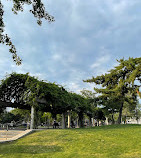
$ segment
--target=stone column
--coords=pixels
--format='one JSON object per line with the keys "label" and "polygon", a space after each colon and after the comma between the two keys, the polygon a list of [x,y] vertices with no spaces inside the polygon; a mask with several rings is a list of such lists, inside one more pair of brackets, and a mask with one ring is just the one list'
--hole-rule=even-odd
{"label": "stone column", "polygon": [[35,109],[32,105],[31,110],[31,118],[30,125],[30,129],[33,129],[34,127],[34,117]]}
{"label": "stone column", "polygon": [[108,125],[108,117],[106,117],[105,124]]}
{"label": "stone column", "polygon": [[69,110],[68,112],[68,128],[70,128],[71,120],[71,114]]}
{"label": "stone column", "polygon": [[92,123],[92,127],[96,126],[95,125],[95,121],[94,118],[91,118]]}

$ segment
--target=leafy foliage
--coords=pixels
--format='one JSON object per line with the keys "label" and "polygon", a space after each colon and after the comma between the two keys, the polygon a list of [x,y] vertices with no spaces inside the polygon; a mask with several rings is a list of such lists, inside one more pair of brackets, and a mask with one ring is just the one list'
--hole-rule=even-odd
{"label": "leafy foliage", "polygon": [[[13,2],[13,7],[12,9],[13,13],[17,14],[19,11],[23,11],[24,10],[23,7],[25,4],[28,5],[32,5],[32,9],[29,11],[35,16],[33,17],[37,18],[37,22],[40,26],[42,23],[42,19],[49,20],[47,21],[52,22],[54,21],[54,17],[50,15],[47,13],[45,8],[44,5],[41,0],[12,0]],[[10,47],[9,50],[12,54],[13,61],[16,62],[17,65],[20,65],[21,64],[21,60],[19,56],[18,57],[16,49],[10,38],[7,34],[4,34],[4,27],[5,27],[3,19],[4,12],[2,3],[1,2],[0,0],[0,43],[4,44]]]}
{"label": "leafy foliage", "polygon": [[9,113],[6,112],[4,113],[2,113],[0,117],[0,121],[2,124],[6,123],[10,123],[12,121],[16,121],[14,122],[21,120],[19,119],[23,119],[23,117],[19,114],[14,115],[13,113],[7,112]]}
{"label": "leafy foliage", "polygon": [[8,103],[13,102],[13,106],[15,104],[17,105],[13,107],[20,107],[21,104],[23,109],[28,109],[32,106],[34,106],[35,107],[37,111],[50,112],[54,115],[58,114],[62,114],[63,112],[67,112],[68,110],[72,110],[82,114],[82,116],[84,112],[86,112],[88,106],[87,103],[87,99],[78,94],[72,93],[67,92],[63,87],[54,83],[47,82],[38,80],[37,78],[29,76],[29,74],[20,74],[12,73],[12,74],[8,76],[3,80],[1,81],[0,90],[0,101],[2,101]]}

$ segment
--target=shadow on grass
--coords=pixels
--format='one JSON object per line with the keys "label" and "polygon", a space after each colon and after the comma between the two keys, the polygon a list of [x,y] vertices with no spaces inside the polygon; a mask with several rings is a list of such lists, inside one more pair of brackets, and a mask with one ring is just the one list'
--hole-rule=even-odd
{"label": "shadow on grass", "polygon": [[108,125],[98,126],[92,127],[82,128],[78,128],[75,130],[96,130],[94,129],[99,130],[105,130],[108,129],[106,130],[111,129],[120,129],[124,128],[122,129],[127,128],[136,128],[141,127],[141,125],[139,124],[122,124],[118,125],[120,124],[116,124],[114,125]]}
{"label": "shadow on grass", "polygon": [[23,154],[21,153],[26,154],[24,153],[29,154],[35,154],[48,153],[61,152],[63,150],[62,147],[54,145],[50,146],[36,145],[18,145],[12,144],[10,145],[0,146],[0,154]]}
{"label": "shadow on grass", "polygon": [[112,129],[125,128],[137,127],[141,127],[141,125],[137,124],[122,124],[118,125],[120,124],[117,124],[113,125],[108,125],[97,127],[95,128],[98,129],[98,128],[105,129]]}

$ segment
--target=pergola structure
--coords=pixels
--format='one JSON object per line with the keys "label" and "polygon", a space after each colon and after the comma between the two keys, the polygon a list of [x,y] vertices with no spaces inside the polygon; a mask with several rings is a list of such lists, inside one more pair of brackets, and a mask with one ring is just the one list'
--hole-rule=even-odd
{"label": "pergola structure", "polygon": [[0,90],[0,107],[10,107],[24,109],[31,109],[31,119],[30,128],[33,129],[35,124],[34,120],[35,116],[35,110],[39,110],[45,112],[49,112],[58,114],[62,114],[62,128],[65,128],[65,114],[68,113],[68,128],[70,128],[71,117],[71,113],[70,112],[73,106],[72,105],[73,102],[71,102],[72,99],[70,95],[63,87],[58,85],[54,83],[52,83],[41,81],[33,77],[29,76],[29,74],[19,74],[13,73],[5,79],[1,81]]}

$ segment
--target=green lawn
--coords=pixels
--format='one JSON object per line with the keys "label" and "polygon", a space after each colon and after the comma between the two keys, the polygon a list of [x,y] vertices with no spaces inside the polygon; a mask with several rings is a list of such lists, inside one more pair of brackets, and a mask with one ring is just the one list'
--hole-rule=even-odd
{"label": "green lawn", "polygon": [[115,125],[113,126],[107,126],[91,128],[81,129],[68,129],[64,130],[58,129],[52,129],[36,132],[29,135],[17,141],[9,143],[0,144],[0,158],[57,158],[120,158],[141,158],[141,125]]}

